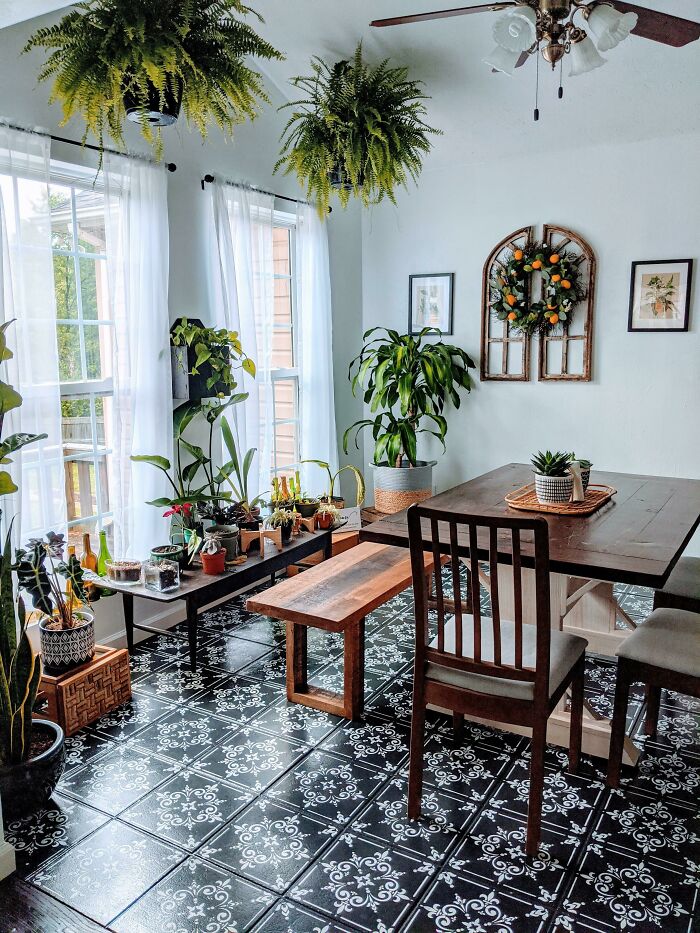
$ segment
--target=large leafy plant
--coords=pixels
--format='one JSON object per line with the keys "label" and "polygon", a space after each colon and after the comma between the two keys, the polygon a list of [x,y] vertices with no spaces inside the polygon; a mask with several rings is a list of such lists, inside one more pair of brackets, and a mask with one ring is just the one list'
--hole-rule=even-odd
{"label": "large leafy plant", "polygon": [[[31,740],[32,714],[41,673],[40,660],[33,650],[27,635],[27,620],[22,598],[16,602],[13,587],[13,569],[10,526],[7,530],[0,558],[0,765],[20,763],[28,757]],[[46,437],[46,435],[14,434],[0,441],[0,464],[7,465],[11,463],[11,455],[26,445]],[[22,398],[12,386],[0,380],[0,434],[1,438],[5,413],[22,405]],[[10,359],[13,355],[6,342],[6,332],[11,321],[0,326],[0,363]],[[18,489],[7,470],[0,470],[0,495],[6,495]]]}
{"label": "large leafy plant", "polygon": [[190,375],[198,375],[202,367],[207,366],[210,372],[206,380],[207,389],[211,389],[222,383],[229,391],[237,387],[236,370],[240,368],[254,378],[256,371],[255,362],[243,351],[238,332],[220,328],[210,328],[183,317],[173,328],[171,334],[171,341],[174,346],[193,348],[196,354],[193,367],[189,371]]}
{"label": "large leafy plant", "polygon": [[267,101],[260,75],[247,64],[246,58],[279,59],[283,55],[261,37],[241,18],[255,12],[240,0],[89,0],[77,4],[54,26],[42,28],[31,36],[24,50],[41,47],[52,50],[39,75],[40,80],[53,79],[52,101],[62,102],[65,123],[77,112],[85,119],[86,133],[93,132],[103,146],[106,131],[121,148],[124,144],[122,125],[125,116],[124,93],[134,97],[142,114],[141,127],[144,136],[160,153],[161,137],[146,121],[150,94],[154,88],[163,107],[167,94],[177,97],[182,87],[182,105],[186,118],[206,138],[208,124],[215,123],[228,135],[237,124],[256,117],[260,101]]}
{"label": "large leafy plant", "polygon": [[63,629],[73,629],[84,621],[77,613],[83,605],[90,606],[90,599],[84,581],[83,569],[74,554],[64,559],[65,540],[63,534],[48,532],[45,539],[31,539],[25,547],[18,549],[16,556],[16,567],[19,589],[27,593],[34,607],[52,620],[51,627]]}
{"label": "large leafy plant", "polygon": [[364,62],[360,43],[351,59],[330,65],[317,57],[311,61],[311,76],[294,78],[292,83],[305,94],[303,98],[285,105],[294,109],[282,135],[282,154],[275,169],[284,166],[285,174],[295,173],[311,199],[315,199],[321,216],[325,216],[334,189],[345,206],[352,192],[366,205],[380,201],[386,196],[394,203],[396,187],[407,185],[409,178],[416,180],[421,170],[423,157],[431,148],[429,134],[439,133],[425,122],[427,96],[422,91],[420,83],[408,79],[406,67],[391,67],[387,59],[374,68]]}
{"label": "large leafy plant", "polygon": [[[359,431],[371,426],[375,447],[374,464],[401,467],[406,460],[413,467],[417,462],[417,434],[425,432],[435,435],[445,448],[447,422],[443,413],[448,400],[458,409],[460,405],[459,389],[471,390],[472,380],[468,370],[476,365],[468,354],[459,347],[438,342],[429,342],[426,338],[440,333],[434,329],[425,328],[417,335],[400,335],[394,330],[376,327],[363,334],[364,345],[359,355],[351,361],[349,369],[353,394],[362,389],[365,404],[369,405],[372,417],[357,421],[345,431],[343,445],[347,454],[350,434],[354,431],[356,447]],[[378,331],[383,331],[387,336],[368,339]],[[426,421],[430,426],[420,427]]]}

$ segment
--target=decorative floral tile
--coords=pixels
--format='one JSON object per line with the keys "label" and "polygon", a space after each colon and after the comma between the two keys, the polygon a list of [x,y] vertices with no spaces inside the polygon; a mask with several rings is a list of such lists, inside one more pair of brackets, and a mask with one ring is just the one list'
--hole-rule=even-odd
{"label": "decorative floral tile", "polygon": [[240,638],[225,635],[217,637],[197,650],[198,663],[229,673],[235,673],[253,662],[269,657],[271,652],[270,646]]}
{"label": "decorative floral tile", "polygon": [[107,816],[59,794],[55,794],[47,805],[34,813],[20,819],[5,823],[5,840],[14,847],[17,867],[20,876],[25,877],[58,853],[65,850],[108,821]]}
{"label": "decorative floral tile", "polygon": [[443,861],[450,847],[477,810],[476,805],[443,791],[425,787],[421,798],[421,817],[417,820],[409,820],[407,809],[407,783],[404,778],[394,777],[353,821],[351,830],[367,838],[375,839],[393,848],[405,850],[438,863]]}
{"label": "decorative floral tile", "polygon": [[314,655],[319,658],[336,658],[344,653],[344,637],[342,633],[326,632],[325,630],[310,626],[307,629],[307,642],[308,650]]}
{"label": "decorative floral tile", "polygon": [[161,667],[139,681],[135,688],[138,692],[151,694],[161,699],[177,704],[187,703],[205,690],[213,689],[223,676],[221,672],[199,665],[196,671],[192,672],[188,662],[177,661]]}
{"label": "decorative floral tile", "polygon": [[104,736],[88,728],[82,730],[73,736],[65,738],[65,764],[64,773],[66,774],[83,766],[98,756],[104,754],[113,748],[115,744]]}
{"label": "decorative floral tile", "polygon": [[223,865],[252,880],[260,882],[282,894],[337,832],[335,828],[308,815],[265,799],[260,799],[243,812],[200,850],[202,856]]}
{"label": "decorative floral tile", "polygon": [[350,928],[315,913],[289,900],[280,899],[275,906],[254,929],[254,933],[352,933]]}
{"label": "decorative floral tile", "polygon": [[368,642],[365,652],[365,666],[386,676],[397,675],[413,665],[414,655],[413,645],[391,641],[376,638]]}
{"label": "decorative floral tile", "polygon": [[345,721],[342,726],[321,743],[324,749],[355,761],[362,765],[386,771],[393,770],[406,759],[408,752],[409,734],[406,727],[371,716],[362,722]]}
{"label": "decorative floral tile", "polygon": [[130,827],[112,821],[49,863],[32,876],[32,883],[94,920],[106,925],[170,870],[183,857],[181,852]]}
{"label": "decorative floral tile", "polygon": [[63,777],[58,786],[59,791],[113,815],[117,814],[162,783],[178,769],[173,763],[138,750],[121,743],[107,754],[90,762],[85,766]]}
{"label": "decorative floral tile", "polygon": [[412,661],[415,643],[415,623],[413,614],[409,615],[401,613],[394,615],[384,622],[382,626],[374,633],[375,637],[403,646],[410,649],[409,661]]}
{"label": "decorative floral tile", "polygon": [[243,612],[239,614],[241,618],[236,621],[232,628],[228,630],[228,634],[272,647],[284,646],[286,642],[286,625],[284,621],[252,613]]}
{"label": "decorative floral tile", "polygon": [[[309,681],[315,686],[338,693],[342,693],[344,689],[344,667],[343,658],[339,657],[334,661],[317,667],[313,673],[309,667]],[[387,683],[390,675],[365,668],[364,687],[365,702],[370,698]]]}
{"label": "decorative floral tile", "polygon": [[310,745],[314,745],[335,729],[343,721],[340,717],[296,703],[292,703],[283,698],[274,705],[268,708],[255,719],[255,726],[276,734],[295,739]]}
{"label": "decorative floral tile", "polygon": [[290,891],[290,897],[341,921],[350,923],[369,933],[389,932],[397,929],[410,910],[413,900],[436,870],[432,863],[398,852],[345,832],[332,847],[326,851],[311,869]]}
{"label": "decorative floral tile", "polygon": [[229,785],[193,771],[187,770],[181,772],[121,814],[122,820],[192,851],[227,822],[252,800],[252,793]]}
{"label": "decorative floral tile", "polygon": [[173,706],[151,695],[134,692],[130,701],[118,707],[99,719],[92,725],[91,730],[117,741],[126,741],[161,717],[172,711]]}
{"label": "decorative floral tile", "polygon": [[257,792],[262,791],[287,770],[308,751],[307,747],[280,737],[273,736],[254,727],[245,726],[221,743],[197,762],[197,769],[249,788]]}
{"label": "decorative floral tile", "polygon": [[432,785],[442,790],[449,790],[476,803],[481,802],[492,793],[496,781],[509,763],[510,756],[505,753],[498,753],[486,747],[475,744],[455,745],[450,736],[435,733],[426,738],[423,757],[424,769],[423,776],[424,784]]}
{"label": "decorative floral tile", "polygon": [[414,912],[405,928],[406,933],[434,933],[440,931],[487,933],[542,933],[547,927],[551,909],[550,904],[533,902],[514,891],[493,888],[475,879],[465,879],[449,871],[442,871],[434,885],[422,899],[419,908]]}
{"label": "decorative floral tile", "polygon": [[233,720],[239,724],[248,723],[284,695],[284,691],[277,685],[269,684],[259,680],[254,680],[237,675],[226,677],[217,684],[216,690],[201,694],[191,701],[191,706],[209,713]]}
{"label": "decorative floral tile", "polygon": [[374,694],[366,704],[368,714],[378,715],[394,721],[400,721],[409,725],[412,717],[412,692],[413,686],[412,677],[404,674],[392,681],[379,692]]}
{"label": "decorative floral tile", "polygon": [[696,812],[700,806],[700,761],[678,752],[674,749],[655,749],[648,745],[633,772],[623,767],[621,785],[626,792],[636,791],[654,798],[658,796],[678,806],[684,806]]}
{"label": "decorative floral tile", "polygon": [[292,805],[306,813],[317,816],[337,825],[343,825],[360,809],[386,779],[384,774],[363,767],[355,762],[342,759],[321,751],[314,751],[300,762],[268,791],[268,796],[278,801]]}
{"label": "decorative floral tile", "polygon": [[[670,710],[666,707],[662,707],[659,714],[656,734],[646,740],[646,745],[655,746],[661,748],[672,748],[682,753],[697,756],[700,760],[700,716],[693,712],[684,710],[678,712]],[[640,735],[644,727],[641,721],[638,730]]]}
{"label": "decorative floral tile", "polygon": [[157,754],[181,765],[189,765],[206,752],[219,745],[231,732],[234,727],[230,721],[212,716],[203,711],[183,706],[174,710],[166,716],[161,718],[145,731],[137,735],[132,744]]}
{"label": "decorative floral tile", "polygon": [[149,675],[158,671],[168,664],[172,663],[172,656],[164,655],[150,649],[146,649],[139,645],[130,656],[131,684],[134,686]]}
{"label": "decorative floral tile", "polygon": [[[274,650],[260,659],[252,663],[243,670],[244,676],[263,681],[269,684],[276,684],[282,687],[286,686],[286,655],[284,650]],[[315,676],[326,661],[316,658],[309,653],[308,660],[308,675],[309,679]]]}
{"label": "decorative floral tile", "polygon": [[186,624],[184,628],[180,626],[175,630],[154,636],[140,643],[138,647],[142,651],[154,651],[161,655],[167,656],[172,660],[176,659],[185,660],[189,658],[189,646],[187,638]]}
{"label": "decorative floral tile", "polygon": [[119,933],[162,933],[244,933],[276,899],[270,893],[196,857],[191,857],[163,879],[111,925]]}

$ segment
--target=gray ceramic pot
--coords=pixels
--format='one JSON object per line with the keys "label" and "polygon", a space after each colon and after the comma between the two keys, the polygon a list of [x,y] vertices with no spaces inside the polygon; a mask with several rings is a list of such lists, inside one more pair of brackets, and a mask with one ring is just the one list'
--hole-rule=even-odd
{"label": "gray ceramic pot", "polygon": [[62,673],[87,662],[93,658],[95,649],[94,616],[90,609],[75,610],[75,615],[83,620],[81,624],[72,629],[53,630],[45,627],[51,620],[46,616],[39,621],[40,647],[44,668],[53,673]]}
{"label": "gray ceramic pot", "polygon": [[206,531],[214,533],[218,536],[222,547],[226,550],[226,563],[231,562],[235,560],[238,555],[239,535],[239,530],[237,525],[219,525],[213,524]]}
{"label": "gray ceramic pot", "polygon": [[379,512],[390,513],[398,512],[412,504],[429,498],[433,495],[432,484],[432,470],[437,461],[418,461],[414,468],[407,464],[401,467],[369,464],[374,472],[374,489],[375,507]]}

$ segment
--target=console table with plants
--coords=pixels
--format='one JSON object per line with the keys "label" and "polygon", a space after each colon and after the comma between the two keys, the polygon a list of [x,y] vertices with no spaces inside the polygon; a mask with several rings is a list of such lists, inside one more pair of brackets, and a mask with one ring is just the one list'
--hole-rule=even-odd
{"label": "console table with plants", "polygon": [[162,603],[170,603],[180,600],[185,601],[188,634],[190,666],[192,671],[196,671],[197,635],[197,620],[200,609],[268,577],[274,585],[276,574],[316,552],[322,552],[324,558],[330,558],[332,551],[332,530],[304,533],[294,538],[280,550],[267,541],[265,545],[266,555],[250,554],[245,564],[237,566],[219,575],[208,575],[198,568],[192,568],[183,575],[179,589],[163,592],[147,588],[143,584],[127,585],[104,579],[103,585],[122,594],[128,653],[134,653],[134,629],[154,634],[163,634],[163,630],[134,621],[134,598],[140,598]]}

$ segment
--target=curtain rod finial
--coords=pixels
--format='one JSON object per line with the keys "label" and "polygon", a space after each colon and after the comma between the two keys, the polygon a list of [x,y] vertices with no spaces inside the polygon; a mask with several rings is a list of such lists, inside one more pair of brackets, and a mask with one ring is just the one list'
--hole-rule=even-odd
{"label": "curtain rod finial", "polygon": [[168,172],[173,173],[177,170],[177,167],[175,163],[167,163],[166,165]]}

